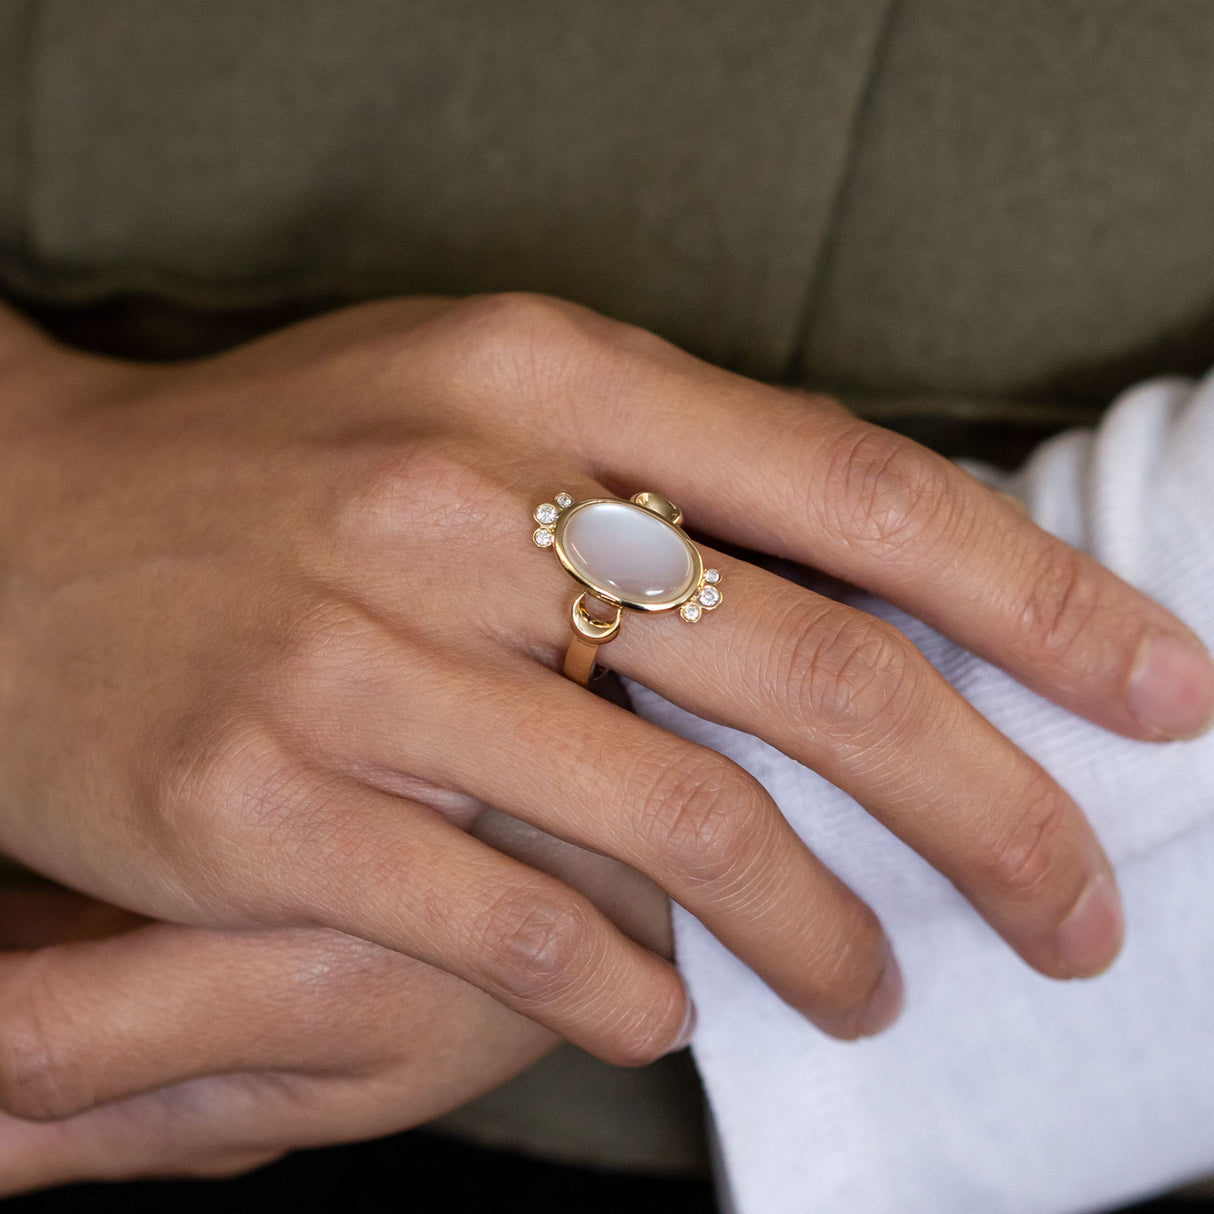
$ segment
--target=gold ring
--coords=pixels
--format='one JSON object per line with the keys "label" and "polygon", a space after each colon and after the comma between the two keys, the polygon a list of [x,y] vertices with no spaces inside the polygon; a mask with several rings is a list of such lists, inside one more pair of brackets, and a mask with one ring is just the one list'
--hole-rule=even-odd
{"label": "gold ring", "polygon": [[582,588],[573,602],[570,615],[572,635],[564,663],[564,675],[585,686],[594,672],[599,648],[618,636],[623,610],[661,614],[677,610],[684,622],[695,623],[723,602],[719,571],[705,568],[699,550],[681,528],[682,512],[671,501],[654,492],[640,492],[630,499],[594,498],[578,502],[564,491],[534,509],[532,541],[539,549],[553,549],[563,567]]}

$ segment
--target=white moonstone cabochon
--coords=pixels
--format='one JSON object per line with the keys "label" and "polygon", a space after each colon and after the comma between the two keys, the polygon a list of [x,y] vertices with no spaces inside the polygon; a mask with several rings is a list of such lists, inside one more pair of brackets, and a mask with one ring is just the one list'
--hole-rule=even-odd
{"label": "white moonstone cabochon", "polygon": [[567,563],[582,580],[627,604],[652,607],[673,606],[687,597],[698,582],[700,570],[695,550],[680,532],[647,509],[625,501],[592,501],[576,507],[563,516],[557,530],[557,546]]}

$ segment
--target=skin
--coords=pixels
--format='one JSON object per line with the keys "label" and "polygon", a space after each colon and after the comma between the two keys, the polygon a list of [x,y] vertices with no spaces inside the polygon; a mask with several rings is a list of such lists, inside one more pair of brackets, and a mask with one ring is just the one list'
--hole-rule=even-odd
{"label": "skin", "polygon": [[155,368],[71,353],[9,316],[0,335],[0,732],[0,851],[65,886],[153,919],[214,932],[332,932],[444,971],[515,1013],[618,1064],[646,1063],[683,1039],[689,1007],[675,968],[569,884],[467,831],[485,807],[635,869],[695,914],[791,1005],[839,1038],[880,1031],[899,1011],[900,977],[877,917],[800,843],[762,787],[729,760],[648,724],[559,677],[572,583],[530,540],[532,508],[563,488],[577,499],[655,487],[680,504],[722,579],[726,604],[695,627],[672,616],[629,620],[603,659],[696,713],[753,732],[836,782],[945,874],[1028,964],[1055,978],[1100,973],[1117,953],[1123,928],[1109,864],[1079,809],[1051,778],[970,708],[895,629],[718,550],[719,540],[807,563],[893,600],[1071,710],[1132,737],[1155,740],[1197,732],[1214,712],[1214,669],[1184,625],[932,452],[855,419],[831,401],[761,386],[703,364],[648,334],[565,303],[529,295],[384,301],[320,317],[212,359]]}
{"label": "skin", "polygon": [[[356,1140],[407,1129],[450,1110],[515,1075],[558,1042],[555,1035],[464,982],[431,966],[334,931],[301,928],[231,933],[153,922],[49,884],[20,881],[0,890],[0,1076],[0,1198],[64,1183],[179,1176],[216,1177],[248,1171],[294,1149]],[[637,941],[665,957],[671,956],[669,904],[659,890],[632,870],[486,809],[471,827],[478,837],[581,891]]]}
{"label": "skin", "polygon": [[75,1181],[235,1174],[266,1163],[290,1149],[377,1136],[429,1120],[512,1076],[552,1046],[554,1035],[453,976],[388,950],[320,928],[234,933],[150,923],[63,891],[8,890],[0,896],[0,910],[22,919],[21,943],[39,947],[0,956],[7,1112],[0,1114],[0,1197]]}

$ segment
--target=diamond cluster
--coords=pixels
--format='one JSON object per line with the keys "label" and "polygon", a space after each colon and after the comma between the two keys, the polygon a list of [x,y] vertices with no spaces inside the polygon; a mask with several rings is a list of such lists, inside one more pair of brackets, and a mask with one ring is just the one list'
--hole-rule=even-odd
{"label": "diamond cluster", "polygon": [[705,611],[711,611],[720,605],[723,600],[723,596],[718,584],[721,576],[717,569],[706,569],[696,589],[691,596],[679,609],[680,616],[686,621],[692,623],[698,622]]}
{"label": "diamond cluster", "polygon": [[536,507],[532,517],[541,525],[533,532],[532,541],[540,548],[551,548],[555,542],[554,527],[562,511],[573,505],[573,499],[568,493],[562,492],[556,495],[553,503],[544,503]]}

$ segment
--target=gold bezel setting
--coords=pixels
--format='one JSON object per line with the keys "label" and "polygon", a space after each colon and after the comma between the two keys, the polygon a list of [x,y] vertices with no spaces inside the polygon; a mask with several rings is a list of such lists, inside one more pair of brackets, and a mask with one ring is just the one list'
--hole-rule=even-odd
{"label": "gold bezel setting", "polygon": [[[664,613],[677,610],[684,621],[696,624],[706,612],[714,610],[723,602],[719,570],[705,569],[699,551],[679,525],[683,517],[678,507],[656,493],[642,491],[629,500],[610,498],[591,498],[577,503],[568,493],[560,492],[553,501],[540,504],[533,512],[533,519],[538,525],[532,534],[533,544],[542,549],[554,549],[561,565],[593,597],[614,608],[649,613]],[[632,508],[657,521],[672,532],[687,551],[693,573],[685,583],[672,589],[669,596],[641,601],[623,596],[579,567],[569,556],[563,541],[568,522],[585,508],[606,504]],[[575,630],[590,639],[577,620],[587,620],[582,594],[574,605]]]}

